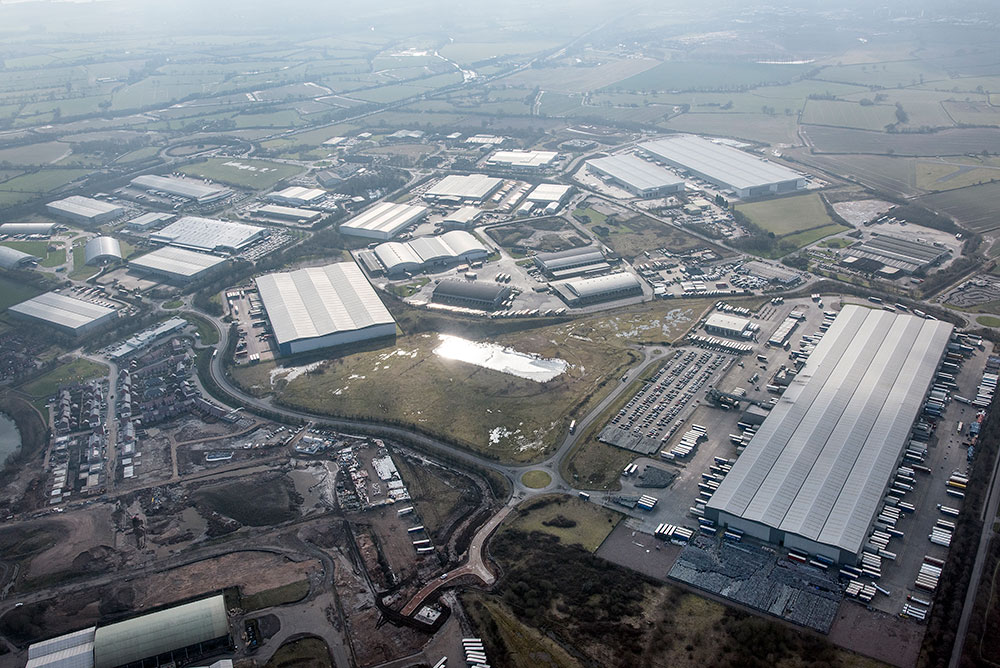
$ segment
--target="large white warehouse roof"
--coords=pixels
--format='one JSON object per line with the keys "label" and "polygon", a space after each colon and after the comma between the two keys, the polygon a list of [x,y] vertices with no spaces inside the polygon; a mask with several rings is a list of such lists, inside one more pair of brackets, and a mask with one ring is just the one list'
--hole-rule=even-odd
{"label": "large white warehouse roof", "polygon": [[81,331],[94,324],[106,318],[111,318],[116,313],[114,309],[78,299],[54,292],[48,292],[10,307],[7,311],[29,318],[46,322],[71,331]]}
{"label": "large white warehouse roof", "polygon": [[624,184],[634,192],[640,193],[680,186],[684,181],[667,170],[632,154],[623,154],[594,159],[587,161],[587,165],[598,172]]}
{"label": "large white warehouse roof", "polygon": [[446,176],[434,185],[427,189],[424,196],[427,198],[454,197],[464,200],[473,201],[481,201],[502,185],[501,179],[481,174],[471,174],[469,175],[450,175]]}
{"label": "large white warehouse roof", "polygon": [[225,187],[212,183],[207,183],[192,179],[154,175],[143,175],[132,179],[131,185],[151,191],[157,191],[204,203],[227,197],[232,191]]}
{"label": "large white warehouse roof", "polygon": [[339,229],[341,233],[350,235],[381,239],[390,239],[406,227],[427,215],[428,209],[422,206],[382,202],[370,208],[346,222],[341,224]]}
{"label": "large white warehouse roof", "polygon": [[267,231],[263,228],[240,223],[190,216],[186,216],[154,233],[150,237],[151,241],[204,251],[218,251],[231,252],[236,251],[265,236]]}
{"label": "large white warehouse roof", "polygon": [[297,349],[293,344],[307,340],[371,329],[380,332],[395,333],[395,322],[358,266],[352,262],[343,262],[320,267],[310,267],[291,272],[270,274],[259,277],[256,281],[264,305],[271,323],[276,341],[283,352],[295,352],[317,345]]}
{"label": "large white warehouse roof", "polygon": [[627,272],[620,272],[602,276],[568,281],[565,285],[567,289],[580,299],[589,299],[626,290],[641,289],[641,284],[635,276]]}
{"label": "large white warehouse roof", "polygon": [[801,174],[778,164],[763,160],[738,149],[692,135],[678,135],[641,144],[641,149],[672,164],[694,171],[717,183],[739,190],[769,186],[773,184],[797,181],[805,177]]}
{"label": "large white warehouse roof", "polygon": [[112,203],[81,196],[73,196],[48,203],[46,206],[52,213],[78,221],[91,222],[104,222],[124,213],[124,209]]}
{"label": "large white warehouse roof", "polygon": [[469,260],[489,256],[489,250],[471,234],[464,231],[456,230],[432,237],[421,237],[405,242],[389,242],[378,245],[374,250],[376,256],[390,274],[405,271],[415,271],[429,264],[461,260]]}
{"label": "large white warehouse roof", "polygon": [[953,328],[948,323],[847,304],[709,501],[708,510],[718,512],[719,520],[750,532],[755,525],[782,533],[786,544],[829,546],[843,555],[859,553],[894,472]]}
{"label": "large white warehouse roof", "polygon": [[555,152],[543,151],[497,151],[486,161],[490,164],[501,166],[506,166],[516,168],[536,169],[550,165],[556,158],[558,154]]}
{"label": "large white warehouse roof", "polygon": [[56,227],[56,223],[5,223],[0,226],[0,234],[13,235],[23,234],[34,235],[51,235]]}
{"label": "large white warehouse roof", "polygon": [[193,251],[182,248],[166,246],[129,261],[129,266],[144,271],[166,275],[180,280],[192,280],[203,272],[211,269],[225,262],[223,258],[213,255]]}
{"label": "large white warehouse roof", "polygon": [[103,236],[99,236],[89,240],[85,248],[85,264],[90,265],[105,261],[122,261],[122,255],[119,241],[111,237]]}

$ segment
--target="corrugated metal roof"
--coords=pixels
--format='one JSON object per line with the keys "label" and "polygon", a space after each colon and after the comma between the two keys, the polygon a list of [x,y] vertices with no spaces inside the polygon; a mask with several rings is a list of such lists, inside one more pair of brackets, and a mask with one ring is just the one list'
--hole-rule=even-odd
{"label": "corrugated metal roof", "polygon": [[706,319],[705,328],[711,327],[739,332],[743,331],[751,324],[750,320],[722,313],[714,312]]}
{"label": "corrugated metal roof", "polygon": [[389,202],[381,202],[341,225],[340,230],[346,233],[366,232],[384,235],[388,238],[394,236],[408,225],[426,215],[428,210],[424,206],[400,204]]}
{"label": "corrugated metal roof", "polygon": [[624,183],[638,191],[643,191],[675,186],[683,183],[683,179],[663,168],[640,158],[632,154],[623,154],[594,159],[586,162],[588,166],[595,168],[598,172]]}
{"label": "corrugated metal roof", "polygon": [[223,595],[213,597],[189,603],[103,627],[97,629],[95,637],[95,668],[113,668],[167,652],[228,635],[229,628]]}
{"label": "corrugated metal roof", "polygon": [[742,189],[765,186],[805,178],[802,174],[772,162],[767,162],[738,149],[691,135],[679,135],[640,144],[640,148],[660,158],[697,172],[712,180],[737,189]]}
{"label": "corrugated metal roof", "polygon": [[191,216],[186,216],[154,233],[149,237],[152,241],[190,248],[212,251],[217,249],[230,250],[237,250],[251,243],[265,233],[265,228],[238,223]]}
{"label": "corrugated metal roof", "polygon": [[0,246],[0,268],[9,270],[17,267],[30,261],[38,261],[41,259],[34,256],[11,247],[4,246]]}
{"label": "corrugated metal roof", "polygon": [[5,223],[0,226],[0,234],[14,235],[21,234],[34,234],[51,235],[56,224],[54,223]]}
{"label": "corrugated metal roof", "polygon": [[207,201],[224,197],[231,192],[228,188],[212,183],[206,183],[197,180],[155,175],[143,175],[132,179],[131,184],[144,189],[159,191],[178,196],[199,201]]}
{"label": "corrugated metal roof", "polygon": [[319,267],[311,267],[287,273],[270,274],[257,278],[256,282],[278,344],[395,322],[358,266],[351,261]]}
{"label": "corrugated metal roof", "polygon": [[223,258],[216,256],[175,247],[163,247],[129,261],[130,267],[173,274],[180,276],[192,276],[225,262]]}
{"label": "corrugated metal roof", "polygon": [[558,155],[556,152],[540,151],[498,151],[489,158],[488,162],[492,163],[523,167],[539,167],[547,165],[553,161]]}
{"label": "corrugated metal roof", "polygon": [[96,627],[90,627],[32,644],[28,649],[28,659],[35,659],[56,652],[62,651],[70,648],[88,644],[93,642],[96,630]]}
{"label": "corrugated metal roof", "polygon": [[630,289],[641,288],[641,285],[636,277],[630,273],[624,272],[612,274],[591,278],[570,281],[566,282],[566,287],[580,299],[589,298]]}
{"label": "corrugated metal roof", "polygon": [[111,237],[101,236],[90,239],[85,248],[85,263],[89,265],[103,260],[122,259],[121,248],[118,240]]}
{"label": "corrugated metal roof", "polygon": [[432,197],[458,197],[465,199],[481,200],[490,194],[502,184],[501,179],[482,174],[471,174],[467,175],[447,175],[436,184],[427,189],[425,196]]}
{"label": "corrugated metal roof", "polygon": [[92,218],[106,214],[123,213],[124,209],[116,205],[98,200],[81,196],[73,196],[48,203],[47,208],[54,211],[87,218]]}
{"label": "corrugated metal roof", "polygon": [[9,311],[75,329],[79,328],[106,316],[115,313],[114,309],[109,308],[54,292],[48,292],[11,307]]}
{"label": "corrugated metal roof", "polygon": [[562,201],[566,197],[572,186],[555,184],[544,183],[535,187],[527,197],[527,201],[546,203]]}
{"label": "corrugated metal roof", "polygon": [[480,256],[485,257],[490,253],[471,233],[455,229],[438,236],[417,238],[407,242],[387,242],[379,245],[373,250],[376,256],[389,272],[417,269],[428,263],[451,260],[468,259]]}
{"label": "corrugated metal roof", "polygon": [[852,305],[846,305],[708,503],[709,507],[854,553],[859,551],[952,331],[951,324]]}
{"label": "corrugated metal roof", "polygon": [[570,266],[579,266],[592,263],[602,263],[605,259],[600,249],[592,246],[585,246],[556,252],[535,254],[535,260],[547,271],[555,271]]}

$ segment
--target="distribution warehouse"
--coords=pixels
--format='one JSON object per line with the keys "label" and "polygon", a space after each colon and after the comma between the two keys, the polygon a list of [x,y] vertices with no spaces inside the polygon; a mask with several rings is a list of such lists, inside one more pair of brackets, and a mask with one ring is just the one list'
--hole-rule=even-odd
{"label": "distribution warehouse", "polygon": [[488,176],[484,174],[472,174],[468,175],[448,175],[425,191],[424,198],[429,200],[448,199],[452,198],[461,202],[477,203],[494,193],[504,183],[501,179]]}
{"label": "distribution warehouse", "polygon": [[99,225],[115,219],[124,214],[124,209],[116,205],[96,199],[79,196],[72,196],[67,198],[48,203],[46,206],[51,214],[85,225]]}
{"label": "distribution warehouse", "polygon": [[422,206],[381,202],[339,226],[339,230],[342,234],[382,240],[389,240],[398,234],[408,226],[423,219],[428,213],[428,209]]}
{"label": "distribution warehouse", "polygon": [[730,189],[741,199],[774,193],[790,192],[805,187],[805,176],[783,166],[756,157],[738,149],[691,135],[679,135],[641,144],[639,148],[656,159],[661,160],[674,167],[688,171],[723,188]]}
{"label": "distribution warehouse", "polygon": [[46,324],[71,335],[80,336],[113,320],[118,316],[115,309],[54,292],[48,292],[8,308],[8,312],[18,317]]}
{"label": "distribution warehouse", "polygon": [[176,283],[184,283],[192,281],[203,276],[207,273],[225,263],[224,259],[214,255],[192,251],[187,249],[167,246],[153,251],[142,256],[129,261],[129,267],[141,273],[154,275]]}
{"label": "distribution warehouse", "polygon": [[523,172],[538,171],[551,167],[555,163],[558,153],[546,151],[497,151],[487,161],[487,165]]}
{"label": "distribution warehouse", "polygon": [[921,269],[926,269],[945,258],[950,252],[948,248],[934,246],[923,242],[885,235],[873,236],[871,238],[844,251],[845,257],[853,257],[871,259],[905,273],[909,274]]}
{"label": "distribution warehouse", "polygon": [[296,207],[301,206],[305,206],[317,203],[326,198],[327,192],[321,189],[292,186],[282,190],[268,194],[265,199],[278,204]]}
{"label": "distribution warehouse", "polygon": [[371,260],[372,254],[387,275],[397,275],[406,272],[417,272],[460,262],[467,262],[485,259],[489,254],[489,250],[471,234],[465,231],[453,230],[439,236],[421,237],[405,242],[387,242],[379,245],[372,251],[361,251],[358,258],[371,270],[376,269]]}
{"label": "distribution warehouse", "polygon": [[580,306],[635,296],[642,295],[642,284],[632,273],[620,272],[592,278],[576,279],[550,284],[559,296],[570,306]]}
{"label": "distribution warehouse", "polygon": [[846,305],[706,505],[705,516],[758,538],[851,564],[856,562],[877,515],[950,338],[952,324],[853,305]]}
{"label": "distribution warehouse", "polygon": [[633,195],[645,198],[659,197],[682,191],[686,183],[674,174],[655,164],[631,154],[623,154],[588,160],[586,165],[596,173],[607,177]]}
{"label": "distribution warehouse", "polygon": [[268,235],[268,231],[264,228],[237,223],[198,217],[186,216],[149,236],[151,241],[196,250],[211,252],[234,253]]}
{"label": "distribution warehouse", "polygon": [[280,352],[285,355],[395,335],[397,325],[358,266],[352,262],[343,262],[320,267],[311,267],[287,273],[268,274],[255,279]]}
{"label": "distribution warehouse", "polygon": [[130,185],[153,192],[158,192],[192,201],[202,205],[218,201],[232,194],[230,189],[214,184],[196,180],[176,177],[168,177],[153,175],[145,175],[133,178]]}

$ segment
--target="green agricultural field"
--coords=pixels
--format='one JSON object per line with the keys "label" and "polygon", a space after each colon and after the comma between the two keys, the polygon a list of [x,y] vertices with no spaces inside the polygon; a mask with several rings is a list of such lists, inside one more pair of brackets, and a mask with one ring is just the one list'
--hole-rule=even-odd
{"label": "green agricultural field", "polygon": [[1000,109],[990,104],[973,102],[953,102],[949,101],[942,104],[947,113],[956,123],[961,124],[980,126],[1000,126]]}
{"label": "green agricultural field", "polygon": [[35,199],[80,178],[90,174],[92,170],[82,169],[50,169],[20,175],[0,184],[0,206],[17,204]]}
{"label": "green agricultural field", "polygon": [[34,398],[39,399],[47,398],[56,392],[60,386],[74,383],[78,383],[105,376],[108,372],[108,367],[83,358],[77,358],[70,362],[61,365],[49,372],[23,385],[19,389]]}
{"label": "green agricultural field", "polygon": [[1000,228],[1000,220],[996,213],[1000,208],[1000,182],[996,182],[927,195],[915,201],[936,211],[951,216],[960,224],[977,233],[984,233]]}
{"label": "green agricultural field", "polygon": [[797,134],[798,127],[796,115],[752,113],[685,113],[671,118],[659,125],[673,131],[697,133],[734,138],[771,144],[796,144],[801,141]]}
{"label": "green agricultural field", "polygon": [[62,142],[50,141],[3,149],[0,149],[0,162],[7,162],[13,165],[45,165],[55,162],[71,151],[70,145]]}
{"label": "green agricultural field", "polygon": [[248,189],[263,190],[272,188],[279,182],[303,172],[302,168],[296,166],[262,160],[229,158],[211,158],[205,161],[182,167],[177,170],[190,176],[208,179],[229,185]]}
{"label": "green agricultural field", "polygon": [[60,246],[56,251],[48,252],[49,242],[45,241],[8,241],[6,242],[0,242],[0,245],[16,249],[34,256],[40,258],[40,266],[49,268],[59,266],[66,263],[66,254],[65,249]]}
{"label": "green agricultural field", "polygon": [[661,91],[680,90],[728,90],[794,81],[809,69],[809,65],[772,65],[752,63],[715,63],[680,61],[669,61],[606,87],[605,90],[657,90]]}
{"label": "green agricultural field", "polygon": [[824,67],[815,78],[820,80],[855,84],[865,86],[877,86],[883,88],[891,88],[920,85],[927,81],[947,80],[947,75],[941,68],[919,60],[902,60],[896,61]]}
{"label": "green agricultural field", "polygon": [[988,166],[979,167],[973,164],[961,164],[962,162],[969,163],[974,160],[951,161],[946,163],[938,161],[921,160],[916,162],[915,169],[916,183],[921,189],[934,192],[954,189],[986,183],[996,180],[1000,180],[1000,167]]}
{"label": "green agricultural field", "polygon": [[555,535],[564,545],[579,544],[589,552],[595,552],[624,515],[572,496],[552,494],[533,498],[519,506],[504,523],[500,531],[511,529],[529,534],[535,531]]}
{"label": "green agricultural field", "polygon": [[630,58],[595,64],[586,63],[573,66],[534,68],[526,69],[502,80],[504,84],[522,86],[531,89],[537,86],[546,91],[555,91],[571,93],[582,93],[607,87],[658,66],[657,60],[643,58]]}
{"label": "green agricultural field", "polygon": [[834,223],[833,224],[822,226],[783,237],[782,241],[791,243],[800,248],[810,245],[826,237],[843,232],[850,229],[840,224]]}
{"label": "green agricultural field", "polygon": [[5,276],[0,276],[0,312],[5,312],[8,307],[20,303],[41,293],[41,290],[20,281],[16,281]]}
{"label": "green agricultural field", "polygon": [[854,102],[823,100],[807,100],[801,118],[803,124],[823,125],[872,130],[881,130],[897,121],[895,106],[877,105],[864,106]]}
{"label": "green agricultural field", "polygon": [[779,237],[783,237],[804,231],[829,225],[834,222],[828,214],[818,194],[808,194],[737,205],[736,209],[758,227]]}

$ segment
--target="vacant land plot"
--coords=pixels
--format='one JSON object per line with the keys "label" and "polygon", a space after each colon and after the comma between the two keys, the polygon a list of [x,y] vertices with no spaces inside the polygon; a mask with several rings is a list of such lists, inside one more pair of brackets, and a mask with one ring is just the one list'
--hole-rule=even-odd
{"label": "vacant land plot", "polygon": [[520,506],[505,522],[505,528],[517,529],[526,533],[537,531],[550,534],[559,538],[562,543],[567,545],[578,544],[589,552],[594,552],[622,518],[621,514],[573,496],[559,495],[547,495],[534,498]]}
{"label": "vacant land plot", "polygon": [[65,185],[90,174],[91,170],[79,169],[55,169],[51,168],[40,172],[24,174],[13,178],[0,184],[0,206],[10,206],[33,200]]}
{"label": "vacant land plot", "polygon": [[[206,506],[213,511],[249,526],[268,526],[290,520],[298,515],[298,504],[291,496],[293,488],[290,480],[281,475],[240,481],[201,489],[193,496],[197,502]],[[254,499],[252,504],[247,503],[247,499]]]}
{"label": "vacant land plot", "polygon": [[[459,361],[443,359],[432,352],[442,343],[437,335],[428,333],[401,337],[392,348],[352,354],[320,363],[318,367],[284,384],[279,373],[272,375],[281,403],[317,412],[410,423],[455,440],[473,450],[502,460],[529,461],[551,450],[566,428],[565,416],[606,392],[610,383],[638,358],[625,341],[617,339],[582,341],[572,337],[576,323],[498,337],[495,343],[544,358],[563,358],[569,365],[566,371],[544,384]],[[248,373],[258,379],[273,368],[269,365],[260,365]],[[242,369],[233,371],[238,380],[247,381]]]}
{"label": "vacant land plot", "polygon": [[611,90],[725,90],[788,82],[797,78],[808,69],[808,65],[772,65],[752,63],[718,63],[675,61],[669,61],[606,87]]}
{"label": "vacant land plot", "polygon": [[[623,257],[632,260],[653,249],[665,248],[674,253],[681,253],[692,250],[709,247],[709,244],[667,223],[645,216],[628,212],[620,217],[616,215],[607,217],[603,224],[592,222],[586,225],[594,235]],[[720,249],[714,248],[723,255],[728,254]]]}
{"label": "vacant land plot", "polygon": [[959,155],[988,151],[992,153],[1000,152],[1000,130],[992,128],[970,128],[948,129],[932,133],[881,133],[859,130],[818,126],[809,126],[802,129],[816,151],[828,153],[857,153],[918,156]]}
{"label": "vacant land plot", "polygon": [[914,59],[889,62],[868,63],[852,65],[832,66],[823,68],[815,78],[822,80],[885,88],[892,88],[922,84],[925,80],[930,81],[947,78],[946,73],[938,67],[927,62]]}
{"label": "vacant land plot", "polygon": [[542,252],[553,252],[586,245],[589,240],[579,233],[569,222],[561,218],[552,217],[541,219],[530,219],[522,222],[490,228],[486,233],[502,247],[513,254],[518,255],[530,250]]}
{"label": "vacant land plot", "polygon": [[859,103],[829,100],[807,100],[801,118],[801,123],[872,130],[881,130],[896,121],[895,108],[891,106],[879,105],[872,105],[864,106]]}
{"label": "vacant land plot", "polygon": [[273,187],[280,181],[304,171],[300,167],[267,161],[230,158],[212,158],[205,161],[182,167],[178,171],[194,177],[204,178],[234,186],[252,189],[268,189]]}
{"label": "vacant land plot", "polygon": [[33,286],[6,277],[0,276],[0,312],[4,312],[9,307],[31,298],[41,293],[41,291]]}
{"label": "vacant land plot", "polygon": [[14,165],[45,165],[55,162],[72,151],[68,143],[54,142],[45,142],[4,149],[0,149],[0,162],[5,162]]}
{"label": "vacant land plot", "polygon": [[801,141],[797,134],[797,117],[793,115],[753,113],[685,113],[671,118],[660,125],[672,130],[735,138],[772,144],[800,145]]}
{"label": "vacant land plot", "polygon": [[944,108],[955,123],[979,126],[995,126],[1000,125],[1000,108],[981,102],[960,102],[950,101],[943,103]]}
{"label": "vacant land plot", "polygon": [[269,661],[265,664],[265,668],[334,668],[327,645],[323,640],[317,637],[305,637],[284,644],[274,653]]}
{"label": "vacant land plot", "polygon": [[[950,190],[1000,180],[1000,167],[988,166],[978,166],[974,164],[965,164],[954,158],[952,162],[947,162],[924,160],[917,161],[915,172],[918,186],[927,191],[937,191]],[[974,159],[969,159],[964,162],[974,162]]]}
{"label": "vacant land plot", "polygon": [[108,369],[103,365],[84,358],[78,358],[70,362],[59,366],[47,373],[27,383],[20,388],[23,392],[35,398],[45,398],[51,396],[61,386],[102,377],[108,373]]}
{"label": "vacant land plot", "polygon": [[739,205],[735,208],[758,227],[778,237],[784,237],[801,232],[830,225],[834,223],[828,214],[818,194],[813,193],[805,195],[795,196]]}
{"label": "vacant land plot", "polygon": [[573,93],[580,93],[600,89],[658,66],[658,61],[646,58],[617,60],[597,65],[586,64],[551,68],[528,68],[500,81],[505,84],[520,85],[529,88],[539,87],[543,90]]}
{"label": "vacant land plot", "polygon": [[1000,228],[1000,218],[995,214],[1000,208],[1000,183],[991,183],[919,197],[916,201],[934,211],[948,215],[965,227],[975,232],[982,233]]}
{"label": "vacant land plot", "polygon": [[794,149],[791,153],[797,160],[808,166],[857,181],[878,191],[907,197],[925,194],[917,185],[915,158],[880,155],[858,155],[812,154],[808,150]]}

